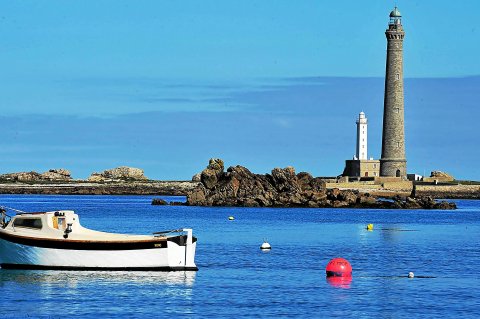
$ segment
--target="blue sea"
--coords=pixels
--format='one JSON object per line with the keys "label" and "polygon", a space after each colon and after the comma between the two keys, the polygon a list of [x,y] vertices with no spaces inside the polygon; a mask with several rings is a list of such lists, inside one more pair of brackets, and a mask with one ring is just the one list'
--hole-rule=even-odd
{"label": "blue sea", "polygon": [[[198,238],[196,260],[199,272],[117,272],[0,270],[0,318],[270,318],[314,318],[337,317],[362,318],[480,318],[480,201],[459,200],[457,211],[326,209],[235,208],[151,206],[152,196],[66,196],[0,195],[0,204],[26,211],[72,209],[78,213],[83,226],[97,230],[125,233],[150,233],[161,230],[191,227]],[[325,271],[326,264],[334,257],[343,257],[351,263],[354,272],[351,280],[326,280]],[[266,239],[273,249],[265,253],[259,247]],[[161,197],[169,201],[183,201],[183,197]],[[374,224],[374,231],[365,230],[368,223]],[[408,272],[414,272],[415,278],[407,279]]]}

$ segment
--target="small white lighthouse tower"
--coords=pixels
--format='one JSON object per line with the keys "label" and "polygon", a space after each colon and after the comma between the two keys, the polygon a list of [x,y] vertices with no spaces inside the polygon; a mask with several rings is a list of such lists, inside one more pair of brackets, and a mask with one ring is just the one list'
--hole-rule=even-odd
{"label": "small white lighthouse tower", "polygon": [[357,126],[357,132],[356,155],[356,159],[363,160],[367,160],[368,151],[367,146],[367,117],[366,119],[365,114],[363,111],[359,113],[359,116],[356,122]]}
{"label": "small white lighthouse tower", "polygon": [[368,147],[367,149],[368,142],[367,119],[364,112],[360,112],[357,121],[356,119],[357,128],[356,149],[356,153],[352,160],[346,160],[345,168],[342,175],[349,178],[354,178],[358,180],[362,178],[366,178],[370,179],[380,176],[380,161],[372,158],[368,159]]}

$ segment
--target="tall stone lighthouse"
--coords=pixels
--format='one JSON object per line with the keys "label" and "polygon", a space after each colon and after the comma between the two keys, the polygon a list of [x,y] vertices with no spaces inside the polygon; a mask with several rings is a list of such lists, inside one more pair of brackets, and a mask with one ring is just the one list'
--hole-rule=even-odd
{"label": "tall stone lighthouse", "polygon": [[405,142],[404,125],[404,96],[403,73],[403,41],[405,33],[401,21],[401,14],[396,6],[391,13],[388,28],[385,33],[387,40],[387,52],[384,103],[383,125],[382,146],[382,152],[380,162],[380,176],[397,177],[407,178],[406,167]]}

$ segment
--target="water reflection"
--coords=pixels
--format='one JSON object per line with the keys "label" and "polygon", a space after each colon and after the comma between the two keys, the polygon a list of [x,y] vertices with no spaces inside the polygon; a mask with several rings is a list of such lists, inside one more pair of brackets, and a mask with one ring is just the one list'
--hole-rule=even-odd
{"label": "water reflection", "polygon": [[[163,272],[137,271],[133,272],[125,271],[50,271],[0,270],[0,291],[6,292],[3,296],[0,305],[15,304],[16,308],[15,316],[20,318],[37,317],[41,315],[54,313],[53,318],[59,317],[57,311],[61,305],[62,317],[117,318],[120,311],[127,317],[151,317],[151,309],[162,306],[163,311],[173,311],[178,314],[188,314],[193,311],[194,291],[196,272]],[[165,299],[174,304],[173,308],[165,308]]]}
{"label": "water reflection", "polygon": [[74,288],[81,284],[151,284],[174,285],[182,285],[187,287],[191,287],[195,281],[196,272],[192,271],[159,272],[151,271],[58,271],[36,270],[2,270],[0,272],[0,286],[6,283],[15,283],[20,285],[39,284],[49,284],[67,286],[65,287]]}
{"label": "water reflection", "polygon": [[352,277],[338,277],[332,276],[330,277],[326,277],[326,280],[332,287],[344,289],[348,289],[351,287]]}

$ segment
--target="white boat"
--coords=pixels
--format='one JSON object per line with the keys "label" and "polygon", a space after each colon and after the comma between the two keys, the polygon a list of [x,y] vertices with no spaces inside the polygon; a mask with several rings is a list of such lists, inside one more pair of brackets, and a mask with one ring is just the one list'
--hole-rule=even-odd
{"label": "white boat", "polygon": [[91,230],[81,226],[78,215],[69,210],[64,210],[48,212],[30,213],[21,212],[12,217],[6,215],[6,210],[2,207],[0,211],[1,215],[0,230],[0,266],[4,269],[49,269],[72,270],[155,270],[164,271],[187,270],[198,270],[195,264],[196,239],[189,228],[155,233],[151,235],[134,235],[110,233]]}

